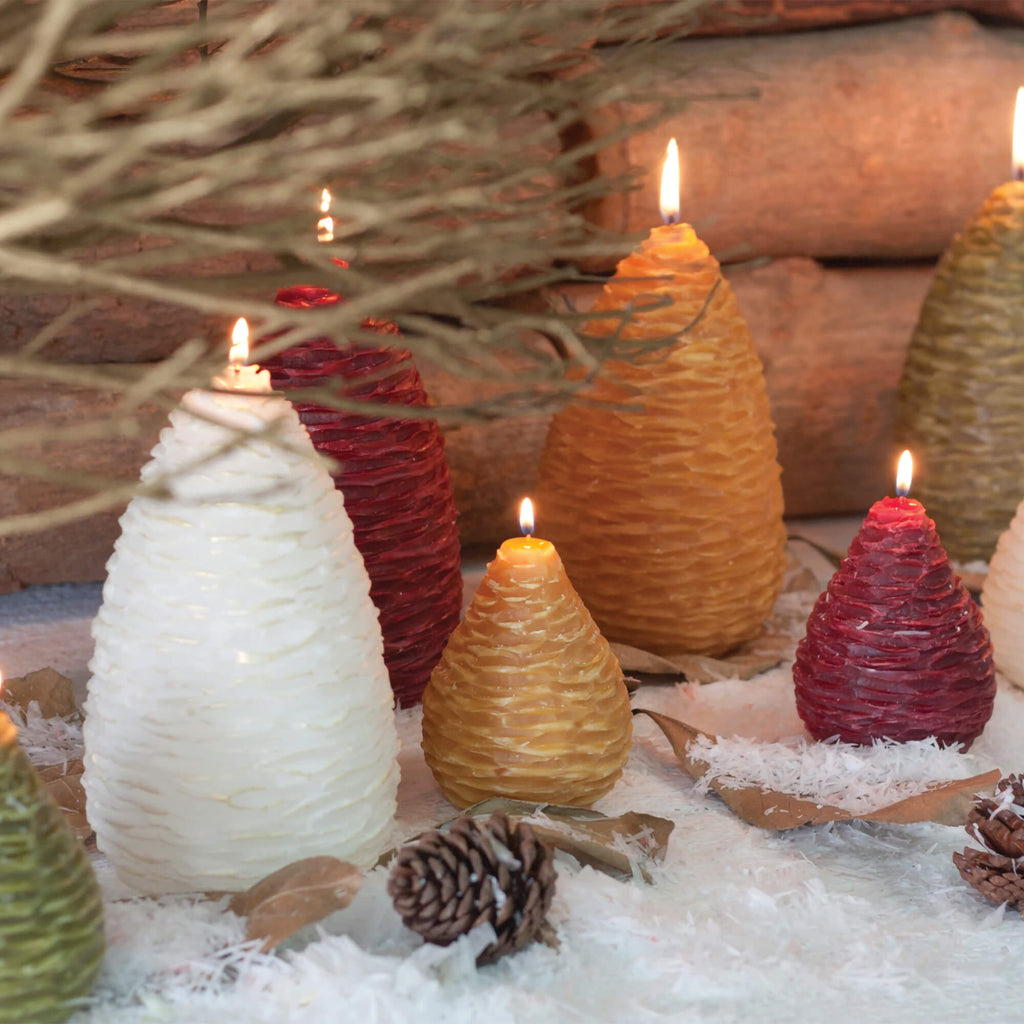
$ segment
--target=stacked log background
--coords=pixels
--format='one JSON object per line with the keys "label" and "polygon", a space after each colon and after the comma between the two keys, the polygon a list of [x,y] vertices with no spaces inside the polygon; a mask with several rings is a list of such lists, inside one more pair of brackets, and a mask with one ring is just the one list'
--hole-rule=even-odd
{"label": "stacked log background", "polygon": [[[946,3],[935,0],[722,0],[698,16],[694,36],[665,48],[663,87],[688,100],[663,128],[602,149],[595,169],[611,175],[631,167],[651,170],[636,191],[592,206],[586,213],[600,226],[636,236],[657,222],[655,177],[668,136],[676,135],[684,157],[683,212],[724,263],[765,365],[779,441],[788,515],[858,512],[890,489],[893,404],[904,353],[937,256],[991,189],[1009,177],[1012,106],[1024,70],[1024,1]],[[445,431],[465,546],[486,550],[511,532],[516,501],[532,487],[547,424],[544,416],[510,422],[452,426]],[[51,359],[81,363],[136,363],[161,359],[190,336],[223,338],[223,323],[125,298],[96,297],[94,306],[45,349]],[[99,579],[117,533],[115,510],[42,533],[0,537],[0,591],[31,583]],[[0,410],[5,425],[86,422],[106,413],[113,399],[81,388],[16,380],[0,382]],[[134,478],[156,437],[149,428],[133,438],[65,447],[59,461],[69,469]],[[0,293],[0,353],[16,350],[70,303],[64,296]],[[51,507],[83,495],[60,481],[0,479],[0,515]],[[423,376],[437,404],[464,402],[478,396],[478,387],[426,365]],[[641,112],[625,103],[586,128],[596,137]],[[541,299],[585,310],[595,290],[582,288]]]}

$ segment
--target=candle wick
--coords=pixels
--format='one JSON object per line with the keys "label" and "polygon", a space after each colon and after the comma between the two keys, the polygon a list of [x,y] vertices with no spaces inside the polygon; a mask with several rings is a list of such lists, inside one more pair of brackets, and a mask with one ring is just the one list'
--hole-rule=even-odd
{"label": "candle wick", "polygon": [[674,211],[670,213],[662,215],[663,222],[666,226],[680,223],[681,219],[681,211]]}
{"label": "candle wick", "polygon": [[1024,181],[1024,164],[1015,164],[1014,168],[1013,179],[1015,181]]}

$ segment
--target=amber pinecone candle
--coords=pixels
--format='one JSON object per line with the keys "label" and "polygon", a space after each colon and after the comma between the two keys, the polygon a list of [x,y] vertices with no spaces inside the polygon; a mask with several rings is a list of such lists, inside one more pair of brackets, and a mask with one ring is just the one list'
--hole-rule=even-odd
{"label": "amber pinecone candle", "polygon": [[433,673],[423,698],[423,746],[426,762],[447,798],[459,808],[496,796],[585,807],[612,789],[628,757],[632,731],[630,704],[619,664],[569,580],[552,543],[528,536],[503,542]]}
{"label": "amber pinecone candle", "polygon": [[950,556],[959,561],[988,560],[1024,493],[1024,203],[1024,181],[1010,181],[993,192],[942,256],[913,333],[900,382],[897,432],[900,443],[912,449],[926,471],[918,492],[936,523]]}
{"label": "amber pinecone candle", "polygon": [[995,692],[992,646],[978,609],[951,566],[932,521],[919,501],[899,496],[874,503],[845,558],[814,607],[793,668],[797,709],[812,737],[821,740],[837,735],[844,742],[868,744],[877,739],[907,741],[936,736],[941,743],[970,745],[982,731],[992,712]]}
{"label": "amber pinecone candle", "polygon": [[[603,367],[597,383],[553,418],[540,464],[537,508],[578,592],[606,637],[661,654],[691,652],[718,655],[756,635],[781,589],[785,539],[780,469],[762,366],[732,292],[717,263],[689,224],[658,227],[638,250],[621,262],[593,308],[599,312],[639,308],[615,345],[673,339],[669,347],[628,360],[612,357]],[[608,334],[618,327],[617,320],[602,318],[590,323],[590,333]]]}
{"label": "amber pinecone candle", "polygon": [[[462,598],[460,549],[453,492],[440,431],[435,420],[421,416],[413,417],[366,415],[299,401],[293,403],[318,452],[337,461],[334,478],[353,524],[355,540],[371,580],[371,597],[379,612],[386,662],[393,691],[401,706],[417,704],[431,672],[458,620]],[[340,346],[322,336],[264,360],[276,389],[331,386],[340,395],[372,403],[421,408],[429,405],[423,383],[408,351],[397,347]],[[339,297],[325,289],[301,286],[279,291],[277,303],[296,309],[336,303]],[[390,336],[398,335],[394,324],[369,320],[364,326]]]}
{"label": "amber pinecone candle", "polygon": [[17,742],[16,730],[8,717],[0,711],[0,865],[0,1024],[46,1024],[67,1020],[90,991],[101,964],[105,948],[100,890],[86,854],[54,800],[49,796]]}

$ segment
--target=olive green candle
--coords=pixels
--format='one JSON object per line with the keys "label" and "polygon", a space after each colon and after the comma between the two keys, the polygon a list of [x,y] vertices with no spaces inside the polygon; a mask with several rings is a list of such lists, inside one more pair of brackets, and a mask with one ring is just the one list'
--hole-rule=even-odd
{"label": "olive green candle", "polygon": [[1010,181],[993,192],[942,256],[911,340],[900,385],[897,430],[899,446],[911,448],[921,468],[918,497],[933,518],[950,557],[957,561],[988,560],[1024,494],[1024,181]]}
{"label": "olive green candle", "polygon": [[17,742],[17,731],[8,717],[0,711],[0,941],[0,1024],[49,1024],[66,1020],[89,992],[100,967],[105,947],[100,889],[83,848]]}

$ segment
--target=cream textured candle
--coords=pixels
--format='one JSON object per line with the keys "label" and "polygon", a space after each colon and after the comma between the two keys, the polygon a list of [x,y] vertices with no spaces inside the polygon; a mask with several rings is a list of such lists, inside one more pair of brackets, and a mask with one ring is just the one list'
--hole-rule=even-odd
{"label": "cream textured candle", "polygon": [[[272,395],[189,391],[142,472],[143,484],[167,480],[167,497],[136,497],[122,518],[122,533],[109,564],[101,609],[92,629],[96,642],[84,732],[88,813],[99,843],[123,879],[146,891],[239,890],[297,858],[326,853],[369,867],[387,843],[395,807],[398,741],[377,616],[341,497],[288,402]],[[217,379],[219,387],[269,391],[267,375],[246,367]]]}
{"label": "cream textured candle", "polygon": [[985,623],[992,639],[994,660],[997,669],[1017,686],[1024,687],[1024,502],[1021,502],[1007,531],[1000,536],[982,592],[982,606]]}

